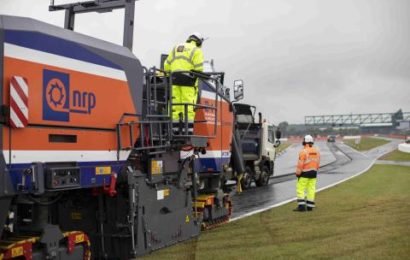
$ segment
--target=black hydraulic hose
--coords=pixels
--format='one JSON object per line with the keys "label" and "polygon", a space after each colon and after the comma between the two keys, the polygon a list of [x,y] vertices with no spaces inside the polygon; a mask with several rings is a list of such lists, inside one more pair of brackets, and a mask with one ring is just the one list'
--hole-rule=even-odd
{"label": "black hydraulic hose", "polygon": [[55,203],[59,200],[60,200],[63,195],[63,193],[61,193],[58,195],[50,201],[45,202],[40,200],[41,199],[36,198],[32,195],[29,195],[28,198],[35,203],[40,205],[43,206],[49,206]]}
{"label": "black hydraulic hose", "polygon": [[238,173],[241,174],[245,172],[245,167],[244,163],[242,150],[239,142],[237,141],[240,140],[238,131],[236,130],[235,129],[234,134],[232,137],[232,153],[234,166],[234,170]]}

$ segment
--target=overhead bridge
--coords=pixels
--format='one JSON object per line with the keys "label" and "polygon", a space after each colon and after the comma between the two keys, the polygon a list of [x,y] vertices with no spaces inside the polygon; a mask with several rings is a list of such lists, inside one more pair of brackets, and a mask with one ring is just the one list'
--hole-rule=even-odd
{"label": "overhead bridge", "polygon": [[410,121],[410,112],[403,112],[400,110],[395,113],[379,113],[357,114],[350,114],[328,115],[305,116],[305,125],[316,126],[372,126],[370,125],[379,126],[392,126],[396,125],[400,121]]}

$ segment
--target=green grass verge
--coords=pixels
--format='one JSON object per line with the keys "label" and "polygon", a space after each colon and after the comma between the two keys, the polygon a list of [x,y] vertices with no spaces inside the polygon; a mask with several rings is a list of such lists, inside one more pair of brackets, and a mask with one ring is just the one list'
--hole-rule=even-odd
{"label": "green grass verge", "polygon": [[288,142],[285,142],[281,143],[279,147],[276,148],[276,153],[279,153],[283,151],[293,144],[294,143]]}
{"label": "green grass verge", "polygon": [[316,199],[317,207],[313,212],[298,213],[292,211],[296,203],[291,203],[220,227],[210,231],[204,232],[198,237],[190,241],[155,252],[143,258],[146,259],[292,259],[321,259],[325,258],[354,259],[408,259],[410,252],[410,167],[387,165],[376,165],[366,173],[360,176],[318,194]]}
{"label": "green grass verge", "polygon": [[402,152],[398,150],[395,150],[387,154],[380,158],[382,160],[402,161],[410,161],[410,153]]}
{"label": "green grass verge", "polygon": [[360,142],[357,146],[355,143],[355,140],[344,140],[343,142],[347,145],[357,150],[362,151],[366,151],[371,149],[385,144],[390,142],[390,141],[383,139],[368,137],[362,137]]}

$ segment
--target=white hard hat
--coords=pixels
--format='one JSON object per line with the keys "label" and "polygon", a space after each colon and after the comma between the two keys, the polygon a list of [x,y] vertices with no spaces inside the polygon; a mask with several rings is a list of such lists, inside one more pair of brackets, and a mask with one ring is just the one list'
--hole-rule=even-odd
{"label": "white hard hat", "polygon": [[313,143],[314,141],[313,137],[310,135],[305,135],[304,140],[305,143]]}
{"label": "white hard hat", "polygon": [[205,40],[201,33],[197,32],[195,32],[191,34],[190,35],[187,40],[187,41],[191,41],[192,40],[196,42],[197,42],[198,45],[201,46],[204,40]]}

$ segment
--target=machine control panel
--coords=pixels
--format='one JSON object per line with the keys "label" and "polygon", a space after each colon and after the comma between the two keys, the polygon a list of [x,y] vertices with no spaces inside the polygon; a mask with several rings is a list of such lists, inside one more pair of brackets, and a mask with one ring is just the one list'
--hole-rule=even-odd
{"label": "machine control panel", "polygon": [[48,169],[46,175],[46,185],[48,189],[58,189],[69,188],[80,187],[80,169],[77,167],[62,167],[54,168],[54,167]]}

